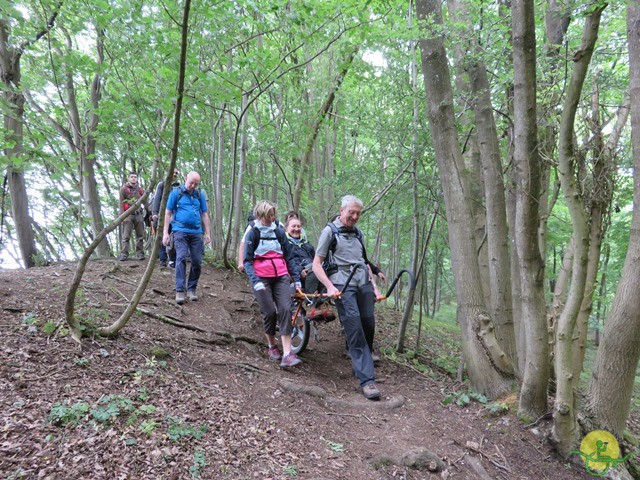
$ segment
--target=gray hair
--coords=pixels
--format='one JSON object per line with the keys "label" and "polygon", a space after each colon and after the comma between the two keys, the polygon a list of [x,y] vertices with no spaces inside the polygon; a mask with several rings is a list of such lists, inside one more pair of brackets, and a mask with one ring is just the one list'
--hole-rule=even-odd
{"label": "gray hair", "polygon": [[345,208],[352,204],[356,204],[361,208],[365,207],[364,206],[362,200],[357,197],[353,195],[346,195],[342,197],[341,202],[341,208]]}

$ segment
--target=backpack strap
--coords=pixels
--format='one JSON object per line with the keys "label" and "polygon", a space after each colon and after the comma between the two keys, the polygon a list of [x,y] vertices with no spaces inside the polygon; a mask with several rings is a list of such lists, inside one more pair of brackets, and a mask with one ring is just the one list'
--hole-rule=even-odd
{"label": "backpack strap", "polygon": [[[178,196],[177,203],[179,203],[180,199],[187,194],[179,185],[178,187],[173,187],[179,189],[178,192],[179,192]],[[193,197],[195,197],[199,202],[200,198],[200,190],[195,188]]]}
{"label": "backpack strap", "polygon": [[[328,222],[327,224],[330,228],[333,235],[332,240],[330,244],[329,249],[333,254],[337,246],[337,239],[340,233],[338,227],[332,222]],[[355,236],[359,241],[362,247],[362,251],[364,262],[365,264],[370,265],[370,263],[367,256],[366,249],[364,242],[363,235],[362,231],[356,226],[354,230]]]}
{"label": "backpack strap", "polygon": [[278,220],[275,220],[276,227],[274,231],[275,236],[271,236],[267,237],[262,236],[259,228],[255,225],[255,221],[251,221],[248,225],[252,226],[253,238],[252,240],[255,241],[256,239],[261,240],[278,240],[284,251],[284,243],[288,241],[286,235],[282,226]]}

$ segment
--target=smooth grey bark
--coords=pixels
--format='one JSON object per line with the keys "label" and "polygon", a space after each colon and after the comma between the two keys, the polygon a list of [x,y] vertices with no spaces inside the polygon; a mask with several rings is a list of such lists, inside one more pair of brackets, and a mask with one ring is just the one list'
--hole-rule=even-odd
{"label": "smooth grey bark", "polygon": [[573,334],[585,291],[590,238],[590,220],[583,207],[584,203],[582,193],[578,181],[578,162],[576,156],[574,141],[574,129],[576,115],[584,83],[594,50],[600,23],[600,18],[606,4],[592,8],[591,12],[585,19],[580,49],[573,56],[574,64],[563,107],[559,133],[558,159],[560,178],[565,200],[570,213],[573,229],[572,235],[574,250],[571,280],[567,300],[558,321],[556,332],[555,354],[556,390],[553,414],[553,439],[561,455],[566,456],[576,447],[580,436],[580,430],[577,423],[575,393],[579,380],[573,376]]}
{"label": "smooth grey bark", "polygon": [[630,90],[631,108],[631,137],[633,152],[634,176],[634,200],[630,240],[621,277],[596,357],[586,397],[586,411],[592,424],[621,438],[630,409],[632,392],[640,354],[640,285],[638,281],[640,277],[640,3],[636,0],[627,4],[627,29],[629,53]]}
{"label": "smooth grey bark", "polygon": [[530,200],[539,198],[541,189],[541,161],[538,140],[536,95],[537,91],[535,21],[533,0],[513,0],[512,5],[513,61],[514,67],[514,164],[516,188],[515,235],[519,265],[517,271],[520,278],[522,300],[521,314],[525,340],[524,363],[523,379],[519,403],[519,415],[531,421],[543,415],[547,410],[547,385],[549,376],[547,330],[545,314],[544,281],[544,265],[539,246],[539,211],[537,202]]}
{"label": "smooth grey bark", "polygon": [[468,198],[465,194],[464,179],[460,174],[463,161],[455,123],[451,78],[444,43],[438,32],[442,24],[441,3],[437,0],[420,0],[415,3],[418,17],[427,26],[420,41],[422,68],[427,94],[428,114],[436,158],[440,171],[445,201],[453,273],[456,287],[457,306],[457,318],[462,332],[462,348],[472,388],[493,399],[511,390],[513,375],[509,361],[496,342],[491,319],[484,304],[483,292],[480,287],[481,277],[475,252],[476,245],[472,227],[472,216]]}
{"label": "smooth grey bark", "polygon": [[497,131],[491,102],[490,89],[485,65],[479,61],[469,69],[473,92],[472,103],[476,125],[480,158],[482,163],[486,219],[486,236],[488,263],[489,284],[487,288],[489,295],[489,306],[498,342],[516,370],[518,365],[513,316],[512,278],[509,254],[509,235],[502,164]]}

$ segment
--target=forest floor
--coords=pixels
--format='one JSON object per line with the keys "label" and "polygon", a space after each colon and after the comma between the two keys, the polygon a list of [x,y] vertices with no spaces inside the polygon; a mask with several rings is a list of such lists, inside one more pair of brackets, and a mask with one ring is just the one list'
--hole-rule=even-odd
{"label": "forest floor", "polygon": [[[513,408],[498,414],[479,402],[442,402],[448,393],[465,392],[467,387],[444,375],[430,376],[385,354],[376,368],[377,383],[383,394],[380,401],[367,401],[361,394],[345,352],[338,320],[318,327],[318,340],[311,340],[300,367],[286,371],[267,359],[259,312],[244,275],[205,265],[199,287],[200,301],[178,306],[174,303],[173,270],[157,266],[137,312],[116,339],[86,339],[81,346],[69,337],[64,322],[65,296],[76,265],[67,263],[27,270],[0,270],[0,335],[0,478],[79,479],[184,479],[190,478],[273,479],[299,478],[308,479],[571,479],[592,478],[578,461],[560,461],[545,440],[549,419],[540,419],[534,426],[525,426],[513,415],[515,396],[499,400]],[[83,323],[106,325],[119,318],[148,262],[106,260],[89,262],[77,300],[78,317]],[[381,346],[394,344],[399,314],[378,306],[376,343]],[[160,317],[174,318],[176,326],[160,321]]]}

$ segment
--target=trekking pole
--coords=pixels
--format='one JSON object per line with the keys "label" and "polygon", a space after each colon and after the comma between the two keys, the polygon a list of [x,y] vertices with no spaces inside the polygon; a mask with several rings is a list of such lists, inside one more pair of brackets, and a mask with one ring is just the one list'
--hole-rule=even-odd
{"label": "trekking pole", "polygon": [[358,262],[351,265],[351,271],[341,291],[340,290],[341,295],[345,291],[353,277],[356,271],[360,268],[367,270],[367,265],[363,262]]}
{"label": "trekking pole", "polygon": [[404,269],[399,272],[387,291],[386,295],[378,298],[378,300],[386,300],[390,296],[399,280],[404,273],[408,274],[410,281],[410,289],[414,288],[415,282],[413,273],[410,270]]}

